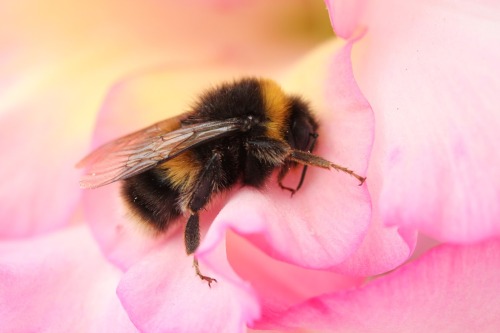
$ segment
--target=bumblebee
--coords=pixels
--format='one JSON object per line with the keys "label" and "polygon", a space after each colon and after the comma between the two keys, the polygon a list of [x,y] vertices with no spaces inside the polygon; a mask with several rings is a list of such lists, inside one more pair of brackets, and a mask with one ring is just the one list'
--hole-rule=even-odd
{"label": "bumblebee", "polygon": [[[192,111],[167,119],[103,145],[84,158],[77,166],[87,168],[80,184],[84,188],[95,188],[117,181],[122,181],[122,195],[130,210],[157,231],[165,231],[180,215],[189,215],[184,234],[187,255],[194,254],[200,243],[199,213],[216,194],[228,189],[239,182],[244,185],[259,188],[269,179],[273,171],[278,169],[278,182],[282,189],[295,193],[301,187],[308,165],[345,172],[363,183],[365,178],[344,167],[333,163],[311,153],[316,142],[318,125],[307,104],[299,97],[285,94],[277,83],[269,79],[255,78],[245,78],[235,82],[223,84],[204,93],[194,105]],[[295,189],[284,186],[282,182],[288,171],[299,164],[304,165],[299,183]],[[197,275],[210,284],[216,280],[201,273],[195,257],[194,266]]]}

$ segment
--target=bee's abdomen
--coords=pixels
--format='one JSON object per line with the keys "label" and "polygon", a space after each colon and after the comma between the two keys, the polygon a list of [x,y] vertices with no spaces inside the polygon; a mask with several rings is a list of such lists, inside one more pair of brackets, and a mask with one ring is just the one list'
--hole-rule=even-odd
{"label": "bee's abdomen", "polygon": [[182,214],[178,204],[180,193],[174,189],[168,179],[159,175],[155,169],[152,169],[127,179],[123,181],[122,193],[125,200],[131,211],[145,222],[158,231],[163,231],[167,229],[173,220],[174,220]]}

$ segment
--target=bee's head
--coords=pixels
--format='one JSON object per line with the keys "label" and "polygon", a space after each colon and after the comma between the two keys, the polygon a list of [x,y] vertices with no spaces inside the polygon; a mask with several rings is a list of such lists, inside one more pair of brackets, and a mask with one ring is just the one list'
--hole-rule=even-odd
{"label": "bee's head", "polygon": [[290,114],[289,127],[286,133],[286,139],[288,143],[292,148],[304,151],[308,151],[312,150],[315,139],[317,136],[318,123],[314,118],[307,103],[306,103],[299,98],[294,96],[295,97],[290,97],[290,102],[289,106]]}

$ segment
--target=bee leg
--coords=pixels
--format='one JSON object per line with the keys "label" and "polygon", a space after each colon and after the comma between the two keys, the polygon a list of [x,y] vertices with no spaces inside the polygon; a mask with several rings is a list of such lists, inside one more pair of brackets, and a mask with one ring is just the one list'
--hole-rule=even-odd
{"label": "bee leg", "polygon": [[[220,171],[222,167],[221,164],[221,154],[215,151],[210,159],[203,168],[194,187],[189,201],[188,208],[192,212],[186,225],[185,232],[185,243],[187,255],[190,255],[194,253],[200,244],[200,237],[199,216],[198,212],[206,205],[214,192],[215,184],[219,184],[221,175]],[[193,265],[198,276],[203,280],[207,281],[210,286],[212,282],[217,282],[216,279],[203,275],[200,271],[199,264],[196,258],[194,258]]]}
{"label": "bee leg", "polygon": [[198,260],[195,257],[193,260],[193,265],[195,269],[196,273],[202,280],[207,281],[208,284],[211,289],[211,284],[212,282],[216,282],[217,284],[217,280],[214,278],[209,277],[204,275],[200,272]]}
{"label": "bee leg", "polygon": [[[194,253],[198,247],[200,242],[200,238],[199,217],[198,213],[193,213],[188,220],[185,231],[185,241],[186,251],[189,256]],[[200,272],[198,260],[195,257],[193,260],[193,266],[195,269],[197,275],[203,280],[207,281],[210,288],[212,282],[217,282],[217,280],[213,278],[204,275]]]}
{"label": "bee leg", "polygon": [[280,171],[278,175],[278,183],[281,189],[290,191],[292,196],[300,189],[303,184],[307,170],[308,166],[304,165],[302,169],[301,177],[297,186],[295,189],[286,186],[282,184],[282,181],[287,173],[289,171],[287,167],[283,167]]}
{"label": "bee leg", "polygon": [[298,189],[299,188],[295,189],[291,188],[284,185],[283,184],[282,182],[289,170],[289,166],[286,165],[281,168],[279,173],[278,176],[278,183],[281,189],[284,190],[290,191],[291,195],[292,197]]}
{"label": "bee leg", "polygon": [[[278,178],[279,185],[281,189],[290,191],[292,196],[300,189],[303,184],[307,170],[308,166],[304,165],[302,170],[301,177],[298,184],[296,188],[294,189],[287,187],[282,184],[282,181],[289,170],[290,166],[289,165],[285,165],[280,171]],[[319,135],[316,133],[309,133],[309,135],[312,139],[310,142],[309,148],[308,148],[307,152],[311,153],[313,150],[315,146],[317,139]]]}

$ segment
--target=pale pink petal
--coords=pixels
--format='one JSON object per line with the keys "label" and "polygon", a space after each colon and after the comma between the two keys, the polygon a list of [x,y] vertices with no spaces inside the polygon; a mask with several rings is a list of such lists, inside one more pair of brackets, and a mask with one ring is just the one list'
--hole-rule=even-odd
{"label": "pale pink petal", "polygon": [[[386,227],[381,220],[376,203],[378,199],[378,192],[374,190],[378,188],[376,182],[377,178],[368,173],[366,183],[371,194],[372,208],[372,217],[370,225],[362,242],[354,252],[343,262],[335,267],[335,271],[350,274],[366,276],[379,274],[392,269],[406,260],[412,252],[415,245],[416,234],[414,230],[395,227]],[[322,90],[319,83],[329,82],[330,89],[325,99],[323,94],[309,98],[315,103],[323,100],[328,105],[338,105],[334,113],[340,110],[349,108],[349,98],[344,99],[344,104],[338,100],[337,95],[354,95],[352,99],[365,100],[358,89],[353,89],[349,92],[340,85],[335,85],[338,76],[343,77],[339,72],[350,71],[351,64],[350,57],[352,42],[345,44],[338,40],[333,43],[327,43],[317,52],[313,52],[309,60],[303,61],[299,70],[295,69],[293,77],[297,77],[295,86],[304,89],[309,92]],[[349,85],[344,85],[346,87],[357,85],[353,82]],[[330,69],[325,75],[325,67]],[[372,253],[377,253],[376,257]],[[308,80],[305,78],[313,78]]]}
{"label": "pale pink petal", "polygon": [[11,237],[18,237],[52,230],[68,223],[80,196],[80,191],[77,185],[81,173],[73,167],[78,158],[78,151],[83,148],[84,136],[76,136],[64,140],[63,135],[65,124],[58,121],[65,119],[58,112],[51,109],[47,102],[42,106],[40,101],[37,101],[43,110],[39,109],[33,104],[0,116],[0,131],[2,135],[0,142],[0,149],[2,156],[0,171],[0,238]]}
{"label": "pale pink petal", "polygon": [[118,294],[133,323],[138,327],[141,332],[149,333],[156,332],[170,332],[174,333],[189,332],[246,332],[245,326],[251,324],[260,316],[260,306],[255,294],[249,284],[241,280],[232,270],[227,261],[224,242],[219,243],[218,247],[204,258],[208,262],[217,263],[218,273],[201,263],[202,273],[217,279],[211,286],[197,277],[192,266],[192,257],[185,254],[182,230],[178,230],[161,248],[152,252],[128,270],[121,281],[118,290]]}
{"label": "pale pink petal", "polygon": [[363,16],[363,13],[366,7],[367,0],[353,0],[345,1],[325,0],[326,5],[330,16],[330,20],[334,29],[334,31],[340,38],[349,39],[353,38],[356,33],[361,33],[363,28],[360,24],[360,21]]}
{"label": "pale pink petal", "polygon": [[452,5],[445,1],[433,1],[405,2],[389,0],[370,4],[363,21],[368,27],[367,35],[360,40],[354,50],[354,66],[355,76],[363,93],[375,111],[376,137],[368,176],[378,185],[380,213],[385,224],[418,229],[442,241],[471,242],[500,234],[500,167],[500,156],[497,145],[499,140],[500,114],[497,109],[500,104],[500,67],[497,62],[500,57],[500,7],[496,4],[481,4],[463,1]]}
{"label": "pale pink petal", "polygon": [[377,210],[373,210],[371,224],[362,242],[353,254],[346,260],[335,267],[335,271],[347,274],[354,274],[360,276],[369,276],[381,274],[391,270],[403,263],[411,256],[415,248],[417,239],[417,233],[413,230],[407,230],[403,228],[395,227],[388,227],[384,225],[377,214]]}
{"label": "pale pink petal", "polygon": [[376,279],[360,289],[341,293],[320,296],[290,309],[285,314],[276,315],[277,327],[306,327],[310,329],[342,332],[497,332],[500,325],[500,285],[497,280],[500,273],[500,240],[491,240],[478,245],[460,246],[444,245],[432,250],[419,259],[388,275]]}
{"label": "pale pink petal", "polygon": [[[401,228],[385,226],[381,220],[377,205],[378,200],[377,183],[377,178],[368,173],[366,183],[370,192],[372,209],[371,216],[371,223],[361,244],[345,261],[335,267],[336,271],[354,275],[367,276],[380,274],[390,270],[401,264],[412,254],[416,241],[416,231]],[[330,92],[327,96],[328,103],[335,107],[333,112],[340,110],[348,110],[352,108],[352,100],[363,101],[370,108],[360,91],[352,76],[352,64],[350,59],[353,42],[348,42],[332,60],[328,78]],[[349,76],[351,81],[343,84],[338,82],[338,77]],[[369,133],[373,133],[373,128],[366,128],[364,133],[358,133],[360,139]],[[348,132],[338,139],[342,141],[352,133]],[[339,98],[339,96],[349,96],[349,98]],[[348,149],[350,151],[356,149],[353,147]]]}
{"label": "pale pink petal", "polygon": [[[241,278],[251,284],[258,296],[262,309],[262,317],[251,327],[258,327],[266,324],[268,316],[272,318],[276,312],[282,311],[291,306],[304,301],[311,297],[325,293],[349,289],[360,285],[364,282],[365,278],[345,275],[326,271],[307,269],[279,261],[270,257],[255,247],[247,240],[233,232],[228,232],[226,236],[227,258],[232,268]],[[224,271],[219,261],[207,259],[204,254],[200,252],[199,259],[215,271]]]}
{"label": "pale pink petal", "polygon": [[81,226],[29,240],[4,242],[0,243],[0,314],[1,330],[7,332],[137,332],[128,318],[116,295],[116,289],[121,273],[104,259],[86,227]]}

